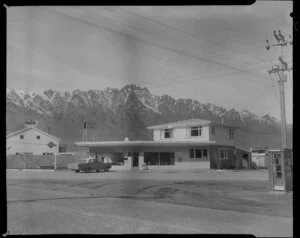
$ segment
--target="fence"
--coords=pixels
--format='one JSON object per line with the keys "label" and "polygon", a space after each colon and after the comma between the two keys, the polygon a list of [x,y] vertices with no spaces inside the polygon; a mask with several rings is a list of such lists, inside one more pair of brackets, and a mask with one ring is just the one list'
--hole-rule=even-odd
{"label": "fence", "polygon": [[[6,168],[9,169],[53,169],[55,160],[53,155],[8,155],[6,159]],[[64,156],[59,155],[57,156],[56,157],[57,165],[57,169],[66,169],[68,168],[68,164],[75,163],[83,156],[78,155]]]}

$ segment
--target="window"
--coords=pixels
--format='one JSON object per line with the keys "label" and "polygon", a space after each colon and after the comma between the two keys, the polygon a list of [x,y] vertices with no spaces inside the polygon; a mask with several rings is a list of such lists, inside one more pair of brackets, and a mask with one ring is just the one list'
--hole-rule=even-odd
{"label": "window", "polygon": [[194,149],[190,149],[190,159],[208,159],[208,153],[207,149],[193,148]]}
{"label": "window", "polygon": [[20,139],[24,139],[24,135],[20,135]]}
{"label": "window", "polygon": [[197,127],[191,127],[191,136],[195,137],[200,136],[201,136],[202,129],[203,128],[199,126]]}
{"label": "window", "polygon": [[172,130],[170,129],[164,129],[164,138],[171,138],[172,134]]}
{"label": "window", "polygon": [[229,128],[229,138],[232,139],[234,135],[234,133],[233,128]]}
{"label": "window", "polygon": [[40,138],[39,134],[38,136],[37,134],[36,139],[39,140]]}
{"label": "window", "polygon": [[44,152],[43,155],[53,155],[53,153]]}
{"label": "window", "polygon": [[215,134],[215,127],[213,126],[211,126],[211,134]]}
{"label": "window", "polygon": [[227,149],[226,148],[222,148],[220,149],[219,150],[219,158],[222,159],[227,159],[228,158],[227,155]]}

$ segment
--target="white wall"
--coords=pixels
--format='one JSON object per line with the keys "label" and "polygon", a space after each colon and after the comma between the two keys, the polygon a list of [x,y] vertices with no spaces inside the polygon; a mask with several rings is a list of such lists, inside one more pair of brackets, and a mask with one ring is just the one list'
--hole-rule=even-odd
{"label": "white wall", "polygon": [[202,135],[198,137],[192,137],[191,138],[190,133],[191,132],[187,133],[187,128],[173,128],[173,137],[171,138],[160,138],[161,133],[160,131],[162,130],[154,130],[154,140],[157,141],[157,140],[172,141],[180,140],[181,141],[185,140],[190,141],[216,141],[217,144],[224,145],[234,145],[235,143],[235,139],[237,131],[235,129],[234,131],[234,135],[233,139],[229,139],[229,129],[228,127],[218,126],[214,126],[215,130],[215,134],[212,134],[211,131],[210,125],[205,125],[203,126],[202,127]]}
{"label": "white wall", "polygon": [[267,160],[267,156],[263,153],[252,153],[251,157],[253,164],[254,162],[257,166],[257,167],[261,168],[268,167]]}
{"label": "white wall", "polygon": [[[7,154],[25,153],[32,153],[36,155],[41,155],[44,153],[54,153],[54,152],[58,153],[58,149],[59,141],[51,137],[49,137],[44,134],[39,133],[39,132],[32,129],[32,130],[25,131],[24,133],[17,134],[7,139],[7,147],[11,146],[11,147],[7,152]],[[50,142],[52,142],[58,146],[51,148],[46,145]],[[40,135],[40,140],[36,139],[36,135]],[[24,139],[20,139],[20,135],[24,135]]]}
{"label": "white wall", "polygon": [[234,135],[233,139],[230,139],[229,136],[229,129],[228,127],[218,126],[214,126],[215,128],[215,134],[211,134],[210,132],[210,138],[212,141],[216,141],[217,144],[224,145],[232,145],[236,144],[234,142],[236,134],[236,130],[234,130]]}
{"label": "white wall", "polygon": [[169,140],[173,141],[177,140],[182,141],[186,140],[191,141],[209,141],[209,126],[202,126],[202,131],[201,136],[197,137],[192,137],[191,138],[190,133],[191,132],[187,133],[187,128],[173,128],[173,137],[171,138],[160,138],[160,130],[154,130],[154,140]]}
{"label": "white wall", "polygon": [[154,130],[153,134],[154,136],[154,141],[160,140],[160,130]]}

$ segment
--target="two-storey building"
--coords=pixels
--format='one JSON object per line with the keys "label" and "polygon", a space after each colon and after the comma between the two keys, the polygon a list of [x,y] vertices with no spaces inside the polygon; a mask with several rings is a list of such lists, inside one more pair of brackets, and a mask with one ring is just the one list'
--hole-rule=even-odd
{"label": "two-storey building", "polygon": [[242,167],[242,161],[246,159],[249,165],[250,161],[250,151],[235,147],[235,135],[237,128],[220,123],[199,119],[191,119],[147,127],[149,130],[153,130],[153,141],[131,141],[127,140],[121,141],[81,142],[76,142],[75,145],[79,146],[88,147],[91,154],[99,158],[105,159],[109,158],[113,161],[123,160],[124,168],[130,169],[135,168],[139,168],[143,163],[147,164],[149,168],[184,168],[188,169],[201,168],[205,169],[214,168],[221,168],[221,169]]}

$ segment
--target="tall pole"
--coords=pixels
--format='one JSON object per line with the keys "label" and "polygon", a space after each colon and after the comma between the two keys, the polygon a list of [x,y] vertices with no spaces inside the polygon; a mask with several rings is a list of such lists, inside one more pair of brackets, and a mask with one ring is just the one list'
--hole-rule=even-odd
{"label": "tall pole", "polygon": [[[283,80],[279,80],[278,83],[280,91],[280,102],[281,118],[281,122],[282,140],[282,149],[286,149],[287,147],[287,139],[286,124],[286,120],[285,105],[285,101],[284,86],[284,82]],[[283,77],[283,72],[282,75]]]}
{"label": "tall pole", "polygon": [[284,61],[283,56],[283,47],[294,44],[293,43],[292,39],[291,41],[291,35],[289,41],[285,40],[285,37],[281,34],[280,29],[277,34],[276,31],[273,32],[274,36],[278,43],[276,44],[270,45],[268,40],[266,40],[267,44],[266,49],[269,50],[271,46],[273,47],[277,47],[277,46],[281,47],[281,54],[278,58],[280,62],[280,66],[278,65],[274,65],[271,70],[268,71],[270,75],[274,74],[278,75],[278,79],[277,82],[279,86],[280,94],[280,102],[281,120],[282,148],[283,150],[287,148],[287,142],[286,121],[285,104],[284,83],[287,81],[284,72],[291,70],[293,68],[289,68],[287,62]]}

